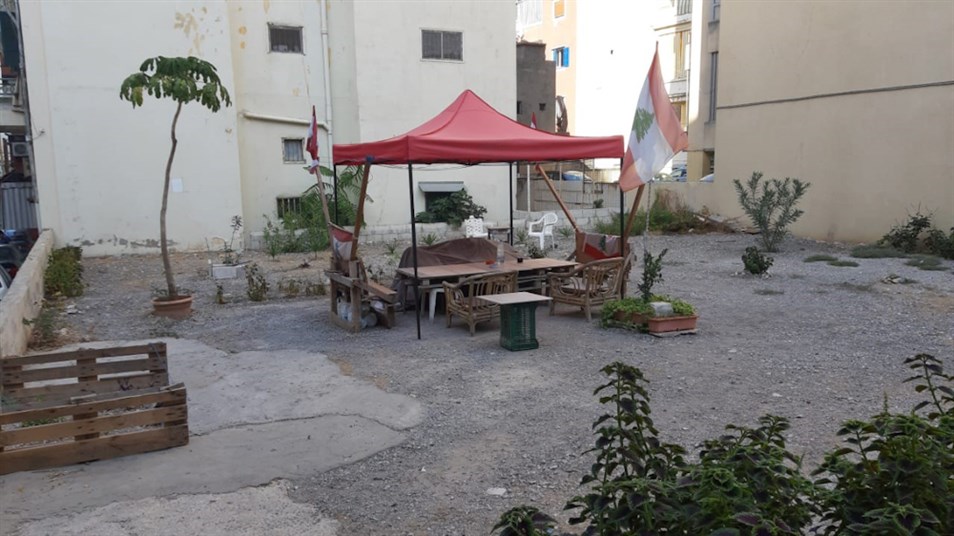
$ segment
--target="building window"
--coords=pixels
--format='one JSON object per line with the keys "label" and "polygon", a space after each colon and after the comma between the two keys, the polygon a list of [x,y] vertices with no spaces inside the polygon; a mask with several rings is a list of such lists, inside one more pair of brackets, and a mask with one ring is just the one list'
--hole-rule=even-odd
{"label": "building window", "polygon": [[683,99],[682,101],[673,101],[672,105],[680,121],[683,130],[687,130],[687,108],[686,103]]}
{"label": "building window", "polygon": [[718,52],[711,53],[710,68],[709,108],[708,115],[708,122],[712,122],[716,120],[717,96],[718,66]]}
{"label": "building window", "polygon": [[552,50],[552,56],[554,62],[558,68],[568,68],[570,65],[570,51],[569,47],[560,47]]}
{"label": "building window", "polygon": [[553,0],[553,15],[554,19],[560,18],[565,16],[565,0]]}
{"label": "building window", "polygon": [[462,32],[427,30],[422,30],[422,55],[423,59],[434,59],[462,61]]}
{"label": "building window", "polygon": [[542,0],[517,0],[517,16],[518,24],[521,28],[542,23]]}
{"label": "building window", "polygon": [[703,169],[706,170],[706,174],[714,174],[715,170],[715,155],[714,151],[704,151]]}
{"label": "building window", "polygon": [[539,111],[544,112],[542,111],[546,111],[546,103],[542,102],[538,104]]}
{"label": "building window", "polygon": [[269,39],[271,52],[288,53],[295,53],[302,54],[303,50],[302,27],[283,26],[269,25]]}
{"label": "building window", "polygon": [[690,30],[676,32],[674,38],[675,68],[674,79],[682,79],[686,78],[689,65]]}
{"label": "building window", "polygon": [[711,22],[715,22],[720,20],[721,3],[720,0],[712,0],[712,11]]}
{"label": "building window", "polygon": [[301,214],[301,197],[278,197],[276,200],[276,214],[279,219],[283,219],[288,214]]}
{"label": "building window", "polygon": [[303,139],[299,138],[295,138],[293,139],[283,139],[283,161],[286,163],[305,163],[303,145]]}
{"label": "building window", "polygon": [[517,115],[519,115],[523,114],[523,105],[522,101],[517,100]]}
{"label": "building window", "polygon": [[676,0],[677,16],[691,15],[692,0]]}

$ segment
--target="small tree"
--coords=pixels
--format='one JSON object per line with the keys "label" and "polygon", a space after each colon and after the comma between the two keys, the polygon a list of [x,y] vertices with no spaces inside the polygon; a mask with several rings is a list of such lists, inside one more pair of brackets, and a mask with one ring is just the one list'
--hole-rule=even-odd
{"label": "small tree", "polygon": [[167,298],[172,299],[179,296],[174,280],[168,252],[166,225],[166,218],[171,171],[177,145],[176,126],[183,105],[195,101],[213,112],[217,112],[223,104],[230,107],[231,103],[228,91],[222,84],[218,76],[216,67],[210,63],[195,57],[168,57],[158,56],[144,61],[137,72],[130,75],[123,81],[120,90],[120,98],[131,102],[134,108],[143,105],[144,93],[160,98],[172,98],[177,104],[171,127],[171,147],[165,169],[164,184],[160,215],[160,246],[167,288]]}
{"label": "small tree", "polygon": [[763,183],[761,181],[763,173],[754,171],[748,182],[744,185],[737,179],[733,180],[742,208],[760,231],[760,238],[763,248],[770,252],[777,252],[779,245],[788,233],[788,227],[801,217],[804,211],[794,208],[811,184],[798,179],[786,178],[784,180],[772,179]]}

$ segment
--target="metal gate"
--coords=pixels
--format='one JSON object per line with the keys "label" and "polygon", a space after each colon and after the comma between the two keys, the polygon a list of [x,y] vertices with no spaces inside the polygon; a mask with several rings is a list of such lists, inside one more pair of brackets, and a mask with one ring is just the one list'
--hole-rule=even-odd
{"label": "metal gate", "polygon": [[32,184],[28,182],[10,182],[8,183],[0,183],[0,223],[3,229],[28,229],[37,228],[36,207],[33,201],[37,198]]}

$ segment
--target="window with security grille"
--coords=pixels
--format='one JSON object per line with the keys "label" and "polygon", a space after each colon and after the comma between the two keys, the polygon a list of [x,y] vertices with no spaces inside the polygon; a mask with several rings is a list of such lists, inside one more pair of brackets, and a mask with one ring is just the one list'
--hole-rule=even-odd
{"label": "window with security grille", "polygon": [[286,53],[303,53],[302,27],[269,25],[269,34],[270,50],[273,52]]}
{"label": "window with security grille", "polygon": [[462,32],[430,30],[422,30],[422,59],[434,59],[462,61]]}
{"label": "window with security grille", "polygon": [[283,161],[286,163],[304,163],[305,161],[302,138],[295,138],[293,139],[283,139]]}
{"label": "window with security grille", "polygon": [[301,197],[278,197],[276,200],[276,209],[277,217],[281,219],[290,214],[301,214]]}

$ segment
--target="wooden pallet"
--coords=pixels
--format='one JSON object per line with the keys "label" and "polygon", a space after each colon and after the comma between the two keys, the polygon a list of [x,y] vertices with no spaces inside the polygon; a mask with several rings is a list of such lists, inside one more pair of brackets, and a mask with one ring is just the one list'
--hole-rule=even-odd
{"label": "wooden pallet", "polygon": [[0,474],[58,466],[157,450],[187,444],[189,436],[186,388],[181,384],[169,386],[165,343],[151,343],[146,345],[114,348],[88,349],[20,357],[8,357],[0,360],[3,400],[0,416]]}

